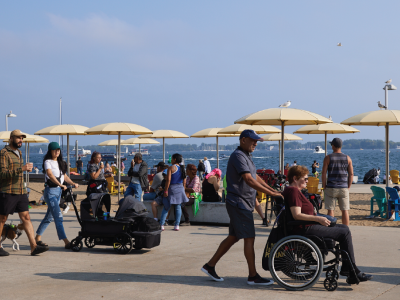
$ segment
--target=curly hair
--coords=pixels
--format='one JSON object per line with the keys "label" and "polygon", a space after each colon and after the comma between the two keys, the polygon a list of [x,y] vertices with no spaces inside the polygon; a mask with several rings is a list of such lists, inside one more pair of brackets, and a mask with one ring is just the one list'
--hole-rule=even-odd
{"label": "curly hair", "polygon": [[307,167],[299,165],[295,166],[293,166],[289,168],[288,173],[288,178],[289,184],[293,183],[295,177],[298,179],[304,176],[309,174],[309,171]]}

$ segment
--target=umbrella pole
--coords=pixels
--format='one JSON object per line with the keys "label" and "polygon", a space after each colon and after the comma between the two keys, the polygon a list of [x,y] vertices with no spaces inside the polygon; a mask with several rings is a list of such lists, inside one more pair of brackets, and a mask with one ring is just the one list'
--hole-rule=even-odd
{"label": "umbrella pole", "polygon": [[[28,149],[27,162],[29,162],[29,157],[30,147],[30,143],[26,143],[28,144]],[[27,186],[29,186],[29,175],[30,175],[28,171],[27,173]]]}
{"label": "umbrella pole", "polygon": [[[120,188],[121,178],[120,165],[118,165],[118,203],[119,205],[120,197]],[[120,154],[120,142],[121,134],[119,131],[118,136],[118,145],[117,160],[119,164]]]}
{"label": "umbrella pole", "polygon": [[165,139],[163,136],[163,161],[165,164]]}
{"label": "umbrella pole", "polygon": [[[386,151],[385,149],[386,155],[386,160],[385,164],[386,174],[386,187],[390,186],[389,185],[389,178],[390,174],[389,167],[389,123],[386,123],[385,130],[385,143]],[[389,218],[389,205],[387,205],[387,218]],[[386,199],[389,199],[388,193],[386,191]],[[387,201],[386,203],[388,203]]]}
{"label": "umbrella pole", "polygon": [[70,178],[70,162],[69,147],[69,134],[67,134],[67,173]]}
{"label": "umbrella pole", "polygon": [[325,130],[325,158],[327,155],[327,133]]}
{"label": "umbrella pole", "polygon": [[284,173],[284,121],[282,121],[281,124],[281,164],[280,169],[283,175]]}
{"label": "umbrella pole", "polygon": [[278,147],[279,157],[279,165],[278,169],[280,169],[281,163],[281,142],[279,139],[278,143]]}
{"label": "umbrella pole", "polygon": [[219,170],[219,150],[218,135],[216,138],[216,147],[217,161],[217,167]]}
{"label": "umbrella pole", "polygon": [[141,153],[141,144],[139,144],[139,153]]}

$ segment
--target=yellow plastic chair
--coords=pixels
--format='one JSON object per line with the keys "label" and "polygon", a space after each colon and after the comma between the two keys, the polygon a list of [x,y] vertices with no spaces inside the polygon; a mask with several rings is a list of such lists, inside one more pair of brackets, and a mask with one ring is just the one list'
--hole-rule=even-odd
{"label": "yellow plastic chair", "polygon": [[398,184],[399,182],[399,171],[397,170],[390,170],[390,174],[393,184]]}
{"label": "yellow plastic chair", "polygon": [[70,168],[70,172],[77,172],[77,168]]}
{"label": "yellow plastic chair", "polygon": [[[112,177],[106,177],[107,182],[108,184],[107,188],[108,188],[110,194],[113,195],[118,194],[118,187],[114,182],[114,178]],[[120,193],[123,194],[125,190],[125,185],[122,183],[121,182]]]}
{"label": "yellow plastic chair", "polygon": [[117,175],[117,168],[113,166],[112,167],[111,166],[113,175]]}
{"label": "yellow plastic chair", "polygon": [[319,179],[315,177],[308,177],[308,181],[307,185],[308,193],[315,194],[321,194],[322,192],[322,190],[318,188],[319,183]]}
{"label": "yellow plastic chair", "polygon": [[256,198],[259,202],[260,203],[261,203],[267,200],[267,195],[264,193],[257,191]]}

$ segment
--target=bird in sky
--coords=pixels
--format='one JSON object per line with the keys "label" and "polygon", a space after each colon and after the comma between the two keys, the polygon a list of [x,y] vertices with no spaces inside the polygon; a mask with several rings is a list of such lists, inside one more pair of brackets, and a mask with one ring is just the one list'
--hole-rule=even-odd
{"label": "bird in sky", "polygon": [[341,42],[340,42],[336,45],[338,46],[342,46]]}
{"label": "bird in sky", "polygon": [[278,107],[289,107],[291,105],[291,101],[288,101],[283,104]]}
{"label": "bird in sky", "polygon": [[392,79],[390,79],[384,83],[389,84],[392,82]]}
{"label": "bird in sky", "polygon": [[378,101],[378,107],[381,109],[386,109],[386,106],[380,103],[382,102]]}
{"label": "bird in sky", "polygon": [[332,116],[329,116],[329,120],[333,121],[332,120]]}

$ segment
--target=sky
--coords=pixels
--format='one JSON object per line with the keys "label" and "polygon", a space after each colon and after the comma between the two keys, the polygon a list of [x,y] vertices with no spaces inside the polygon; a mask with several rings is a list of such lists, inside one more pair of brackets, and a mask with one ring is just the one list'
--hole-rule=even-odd
{"label": "sky", "polygon": [[[4,117],[11,109],[18,117],[9,119],[9,129],[18,129],[31,134],[45,127],[59,124],[59,100],[62,96],[64,124],[76,124],[90,127],[109,122],[127,122],[141,125],[152,130],[165,129],[176,130],[189,135],[206,128],[228,126],[247,114],[279,105],[290,100],[293,107],[332,117],[334,122],[340,122],[354,115],[378,109],[377,101],[384,102],[384,84],[390,78],[399,90],[389,92],[389,109],[400,109],[400,77],[399,1],[214,1],[98,1],[3,1],[0,5],[0,106]],[[384,127],[359,126],[361,133],[339,136],[343,139],[384,139]],[[77,137],[80,145],[96,144],[115,136]],[[170,139],[166,143],[212,143],[215,139]],[[400,141],[400,126],[391,126],[390,140]],[[322,141],[323,135],[302,135],[305,141]],[[237,138],[222,138],[220,144],[236,144]],[[289,126],[284,132],[294,132],[300,126]],[[0,131],[6,130],[3,120]],[[335,46],[341,41],[342,47]],[[59,140],[50,136],[49,140]]]}

